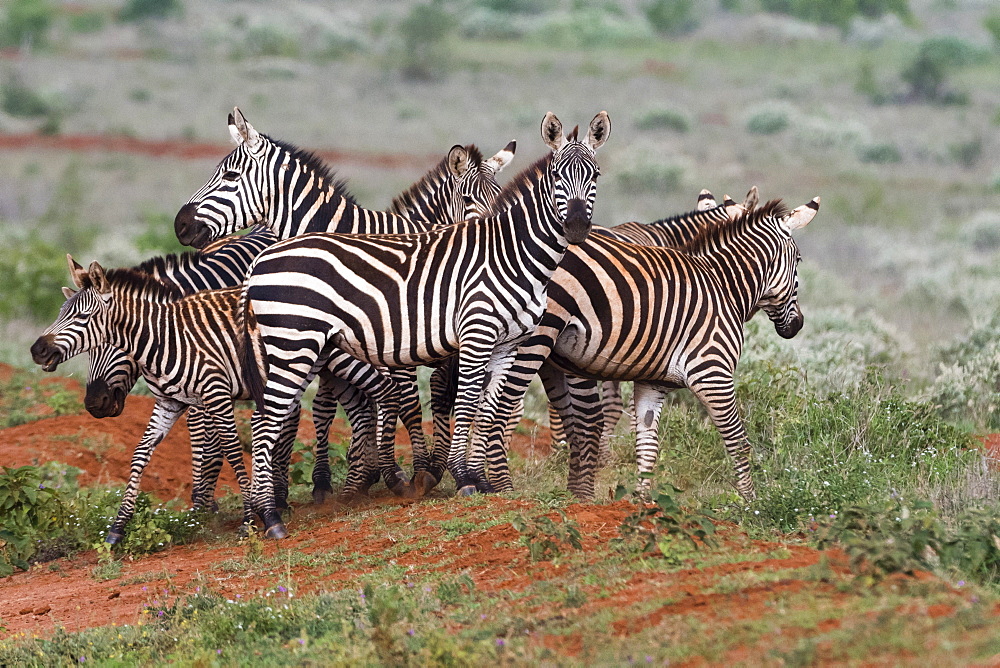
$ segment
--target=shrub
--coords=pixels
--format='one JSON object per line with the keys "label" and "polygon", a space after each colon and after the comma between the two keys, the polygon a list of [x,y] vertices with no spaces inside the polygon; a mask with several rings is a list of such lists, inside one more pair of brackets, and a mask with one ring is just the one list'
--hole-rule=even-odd
{"label": "shrub", "polygon": [[995,48],[1000,48],[1000,13],[994,13],[987,17],[983,21],[983,27],[991,34]]}
{"label": "shrub", "polygon": [[970,169],[978,163],[982,155],[983,149],[983,142],[981,138],[975,138],[968,141],[949,144],[948,149],[949,154],[953,161],[968,169]]}
{"label": "shrub", "polygon": [[683,166],[660,163],[640,161],[618,173],[617,179],[623,189],[629,192],[644,192],[667,193],[678,191],[682,186],[684,171]]}
{"label": "shrub", "polygon": [[6,287],[0,294],[0,315],[9,318],[25,317],[37,320],[53,318],[65,300],[60,290],[67,280],[66,258],[63,250],[42,240],[34,231],[25,238],[8,240],[0,249],[0,273],[5,277]]}
{"label": "shrub", "polygon": [[474,4],[487,10],[501,14],[524,14],[533,15],[545,12],[549,7],[549,3],[545,0],[476,0]]}
{"label": "shrub", "polygon": [[760,0],[761,7],[766,11],[790,15],[802,20],[822,24],[833,25],[842,29],[846,29],[854,17],[878,18],[886,14],[893,13],[905,18],[910,16],[908,0],[825,0],[819,3],[812,0]]}
{"label": "shrub", "polygon": [[65,514],[58,491],[43,485],[40,469],[33,466],[10,468],[4,466],[0,479],[0,576],[9,575],[16,568],[27,570],[30,560],[51,537]]}
{"label": "shrub", "polygon": [[142,233],[137,236],[134,241],[137,250],[143,253],[152,253],[158,255],[173,253],[181,253],[192,250],[178,241],[174,232],[172,215],[162,212],[143,211],[140,215],[140,220],[144,228]]}
{"label": "shrub", "polygon": [[581,537],[578,526],[574,521],[568,519],[563,511],[555,510],[561,518],[558,522],[544,515],[532,518],[519,514],[512,519],[511,524],[521,535],[521,543],[527,547],[532,561],[552,560],[562,555],[564,550],[569,548],[578,550],[582,549]]}
{"label": "shrub", "polygon": [[683,133],[689,131],[690,127],[690,121],[688,117],[681,112],[670,110],[662,109],[660,110],[651,110],[639,116],[636,120],[636,127],[641,130],[649,130],[668,129]]}
{"label": "shrub", "polygon": [[29,87],[17,76],[11,76],[0,88],[0,108],[12,116],[29,118],[45,116],[54,112],[53,107],[45,98]]}
{"label": "shrub", "polygon": [[403,43],[402,72],[405,77],[418,80],[428,80],[440,77],[449,68],[452,57],[451,50],[447,42],[457,25],[456,19],[443,5],[440,0],[433,0],[432,2],[413,5],[409,12],[399,25],[398,30]]}
{"label": "shrub", "polygon": [[877,164],[885,164],[898,163],[902,161],[902,156],[898,147],[892,143],[877,143],[862,146],[858,151],[858,156],[861,162]]}
{"label": "shrub", "polygon": [[530,38],[549,46],[555,46],[568,48],[589,49],[600,46],[610,46],[629,47],[653,39],[654,35],[648,23],[623,14],[619,11],[610,11],[606,4],[603,8],[579,6],[568,12],[553,12],[531,22]]}
{"label": "shrub", "polygon": [[148,19],[161,19],[173,16],[179,16],[183,14],[183,5],[181,0],[128,0],[118,14],[119,21],[136,21]]}
{"label": "shrub", "polygon": [[697,28],[698,22],[694,10],[694,0],[654,0],[643,5],[642,9],[646,18],[658,34],[669,36],[676,36],[690,32]]}
{"label": "shrub", "polygon": [[961,104],[968,100],[964,95],[947,89],[945,85],[946,79],[953,71],[983,61],[987,56],[983,50],[956,37],[934,37],[922,42],[915,57],[904,69],[901,74],[903,81],[910,86],[908,98],[912,101],[925,101],[942,103]]}
{"label": "shrub", "polygon": [[964,421],[993,430],[1000,429],[1000,393],[997,386],[997,380],[1000,376],[1000,317],[995,316],[988,321],[974,326],[966,333],[938,351],[939,364],[936,378],[922,396],[934,405],[939,413],[948,419]]}
{"label": "shrub", "polygon": [[[635,511],[626,517],[619,529],[625,541],[638,539],[642,552],[658,552],[671,563],[678,564],[689,554],[705,545],[715,546],[713,514],[705,510],[689,511],[682,508],[676,498],[682,491],[667,482],[654,486],[650,496],[651,503],[639,505]],[[628,494],[628,489],[619,485],[614,494],[619,500]]]}
{"label": "shrub", "polygon": [[106,21],[106,17],[105,13],[98,11],[85,11],[83,12],[71,14],[68,18],[69,26],[72,31],[80,33],[91,33],[96,32],[104,28]]}
{"label": "shrub", "polygon": [[55,10],[49,0],[12,0],[8,6],[4,19],[0,26],[0,46],[15,47],[20,47],[26,44],[40,44],[44,43],[47,32],[52,22]]}
{"label": "shrub", "polygon": [[769,135],[776,134],[786,129],[790,123],[789,115],[787,111],[780,109],[765,109],[756,112],[750,116],[747,122],[747,131],[752,134]]}

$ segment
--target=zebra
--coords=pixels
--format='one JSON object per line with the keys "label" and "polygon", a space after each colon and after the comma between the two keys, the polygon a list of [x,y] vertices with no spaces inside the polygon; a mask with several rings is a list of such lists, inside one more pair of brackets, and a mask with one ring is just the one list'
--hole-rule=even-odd
{"label": "zebra", "polygon": [[[767,313],[780,337],[790,338],[800,330],[804,319],[798,304],[797,265],[801,255],[790,233],[807,225],[819,210],[819,197],[790,212],[776,199],[753,211],[702,231],[679,249],[640,246],[595,234],[585,244],[571,248],[550,283],[547,309],[534,335],[521,346],[507,379],[498,417],[509,414],[536,371],[540,371],[550,396],[564,397],[558,404],[570,439],[569,490],[582,499],[593,498],[596,451],[600,428],[599,401],[573,402],[572,412],[567,411],[566,374],[591,379],[633,380],[637,428],[638,492],[648,490],[648,478],[658,453],[656,431],[664,397],[671,390],[686,386],[700,399],[721,435],[735,468],[737,491],[748,500],[756,497],[748,462],[750,446],[736,406],[732,376],[743,344],[743,324],[759,309]],[[504,419],[498,419],[477,435],[468,466],[477,471],[489,460],[490,488],[511,488],[503,448]],[[605,286],[605,291],[594,292],[593,285]]]}
{"label": "zebra", "polygon": [[[133,453],[130,475],[119,510],[105,540],[113,544],[124,539],[124,528],[134,512],[140,479],[153,451],[190,404],[201,406],[212,420],[204,425],[214,431],[201,437],[217,438],[222,452],[237,475],[244,501],[244,525],[252,520],[249,502],[249,482],[235,428],[233,400],[250,398],[241,385],[239,332],[234,316],[241,288],[202,291],[186,297],[175,287],[165,285],[151,275],[131,269],[113,269],[106,272],[96,261],[86,270],[67,255],[75,291],[65,287],[66,299],[55,322],[31,346],[32,359],[47,371],[53,371],[63,361],[94,348],[109,345],[129,353],[140,366],[156,402],[143,437]],[[282,425],[280,437],[284,437],[288,428]]]}
{"label": "zebra", "polygon": [[266,537],[281,538],[288,534],[274,507],[271,479],[276,435],[283,418],[320,367],[332,365],[356,366],[352,382],[369,396],[378,410],[379,465],[386,475],[393,466],[392,429],[398,408],[396,384],[382,369],[433,363],[457,354],[459,359],[456,418],[448,464],[460,493],[472,491],[464,460],[470,428],[478,410],[485,416],[492,410],[517,343],[530,334],[545,308],[545,286],[570,244],[583,242],[589,232],[599,170],[594,155],[610,133],[610,118],[603,110],[591,121],[586,139],[578,141],[576,128],[567,137],[558,118],[549,111],[541,125],[542,139],[552,151],[513,179],[497,199],[502,213],[417,234],[388,236],[307,234],[280,242],[257,257],[244,287],[240,313],[246,328],[246,382],[258,406],[253,419],[253,503],[266,528]]}
{"label": "zebra", "polygon": [[[237,147],[220,163],[211,178],[180,209],[175,219],[175,232],[180,242],[196,247],[252,224],[264,224],[281,240],[313,232],[392,234],[421,232],[438,225],[479,218],[489,213],[500,190],[495,176],[513,159],[516,147],[514,140],[486,161],[476,146],[453,146],[444,160],[409,190],[394,199],[389,212],[361,209],[340,181],[316,155],[258,132],[237,107],[229,116],[228,128]],[[421,411],[414,370],[397,369],[392,372],[403,399],[400,416],[409,433],[414,452],[414,469],[427,469],[430,456],[424,443]],[[319,460],[313,474],[329,479],[325,457]],[[345,492],[361,492],[365,487],[355,475]],[[317,433],[321,448],[326,446],[326,430]],[[394,478],[386,482],[396,491],[403,491]],[[340,382],[340,391],[349,392],[348,384]],[[331,386],[338,382],[326,377]]]}

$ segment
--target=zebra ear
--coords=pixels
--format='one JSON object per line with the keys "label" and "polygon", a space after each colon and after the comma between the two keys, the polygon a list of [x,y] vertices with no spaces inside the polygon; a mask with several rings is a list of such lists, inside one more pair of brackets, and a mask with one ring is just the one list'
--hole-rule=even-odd
{"label": "zebra ear", "polygon": [[234,140],[238,144],[246,143],[248,149],[252,152],[256,151],[260,147],[261,141],[261,136],[246,119],[238,107],[234,107],[234,112],[230,116],[231,121],[230,126],[230,131]]}
{"label": "zebra ear", "polygon": [[502,170],[513,160],[516,150],[516,141],[512,140],[503,149],[487,160],[485,164],[496,174]]}
{"label": "zebra ear", "polygon": [[782,225],[786,230],[791,231],[805,227],[814,218],[820,207],[820,197],[817,196],[806,204],[798,207],[792,211],[781,221]]}
{"label": "zebra ear", "polygon": [[704,211],[715,208],[718,206],[717,202],[711,192],[707,189],[703,189],[698,196],[696,210],[699,211]]}
{"label": "zebra ear", "polygon": [[595,150],[605,143],[610,134],[611,128],[611,123],[607,112],[602,110],[591,121],[586,142]]}
{"label": "zebra ear", "polygon": [[88,271],[91,282],[94,288],[97,292],[102,294],[110,292],[110,286],[103,268],[98,262],[95,261],[91,263]]}
{"label": "zebra ear", "polygon": [[744,201],[743,206],[746,211],[751,212],[756,208],[759,201],[759,193],[757,188],[754,184],[748,191]]}
{"label": "zebra ear", "polygon": [[82,289],[87,279],[87,273],[81,265],[74,260],[70,254],[66,254],[70,275],[74,286],[78,289]]}
{"label": "zebra ear", "polygon": [[563,134],[563,126],[560,120],[551,112],[547,112],[541,124],[541,133],[544,143],[551,148],[553,152],[558,151],[567,142]]}
{"label": "zebra ear", "polygon": [[446,159],[448,170],[456,179],[462,177],[468,170],[468,163],[469,153],[462,145],[455,145],[450,150]]}
{"label": "zebra ear", "polygon": [[61,289],[64,296],[67,300],[77,293],[75,291],[68,287],[63,286]]}
{"label": "zebra ear", "polygon": [[746,210],[743,204],[738,204],[728,195],[724,195],[723,205],[726,209],[728,215],[731,220],[735,220],[746,213]]}

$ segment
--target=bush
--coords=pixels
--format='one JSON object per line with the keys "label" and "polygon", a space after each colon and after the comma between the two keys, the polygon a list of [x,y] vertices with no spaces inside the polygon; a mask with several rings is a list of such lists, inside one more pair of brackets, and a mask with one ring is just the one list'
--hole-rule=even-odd
{"label": "bush", "polygon": [[5,289],[0,292],[0,315],[9,318],[27,317],[36,320],[44,320],[53,318],[65,300],[60,289],[67,281],[66,257],[64,251],[42,240],[37,233],[33,232],[25,238],[11,239],[0,248],[0,272],[5,278]]}
{"label": "bush", "polygon": [[53,112],[52,106],[45,98],[29,87],[17,76],[12,76],[0,88],[0,108],[12,116],[29,118],[45,116]]}
{"label": "bush", "polygon": [[183,6],[181,0],[127,0],[126,4],[119,13],[118,18],[122,21],[136,21],[148,19],[161,19],[173,16],[181,16],[183,12]]}
{"label": "bush", "polygon": [[858,156],[861,162],[877,164],[883,164],[898,163],[902,161],[902,156],[898,147],[892,143],[880,143],[862,146],[858,152]]}
{"label": "bush", "polygon": [[956,37],[934,37],[922,42],[914,59],[901,73],[902,80],[909,85],[908,98],[912,101],[925,101],[949,104],[962,104],[968,100],[964,95],[947,89],[945,85],[947,77],[955,70],[986,60],[987,54],[983,50]]}
{"label": "bush", "polygon": [[405,77],[418,80],[430,80],[442,76],[450,66],[452,55],[447,42],[457,26],[457,22],[452,13],[445,8],[440,0],[433,0],[433,2],[415,5],[397,27],[403,43],[402,72]]}
{"label": "bush", "polygon": [[761,7],[766,11],[790,15],[801,20],[822,24],[832,25],[845,30],[856,15],[868,18],[877,18],[892,13],[907,19],[910,15],[908,0],[826,0],[819,2],[812,0],[760,0]]}
{"label": "bush", "polygon": [[0,46],[7,47],[20,47],[26,44],[43,44],[48,30],[52,22],[55,11],[49,0],[12,0],[7,9],[6,14],[0,26]]}
{"label": "bush", "polygon": [[970,169],[978,163],[982,155],[983,149],[983,142],[981,138],[975,138],[968,141],[949,144],[948,149],[949,155],[953,161],[968,169]]}
{"label": "bush", "polygon": [[531,518],[518,514],[512,519],[511,524],[519,532],[521,544],[527,547],[532,561],[539,561],[550,560],[560,557],[566,548],[578,550],[582,549],[581,537],[577,523],[568,519],[563,511],[556,509],[561,521],[556,521],[544,515]]}
{"label": "bush", "polygon": [[622,188],[628,192],[642,192],[669,193],[678,191],[683,183],[684,167],[676,165],[640,161],[623,170],[619,171],[617,178]]}
{"label": "bush", "polygon": [[668,36],[678,36],[692,31],[699,25],[694,10],[694,0],[655,0],[645,4],[642,9],[646,18],[657,33]]}
{"label": "bush", "polygon": [[990,320],[972,327],[966,334],[940,349],[938,354],[939,362],[937,375],[930,387],[923,393],[923,398],[933,404],[941,415],[949,419],[968,422],[976,426],[993,430],[1000,430],[1000,391],[996,382],[1000,375],[1000,317],[995,316]]}
{"label": "bush", "polygon": [[663,109],[661,110],[651,110],[639,116],[636,120],[636,127],[641,130],[651,130],[668,129],[683,133],[688,132],[690,128],[690,122],[688,117],[681,112]]}
{"label": "bush", "polygon": [[1000,48],[1000,13],[995,13],[983,19],[983,27],[991,34],[995,48]]}
{"label": "bush", "polygon": [[0,576],[10,575],[16,567],[27,571],[31,560],[47,540],[51,540],[55,529],[65,517],[65,511],[57,490],[45,486],[42,481],[41,471],[33,466],[10,468],[4,466],[0,479]]}
{"label": "bush", "polygon": [[786,129],[789,125],[790,121],[788,112],[782,109],[765,109],[756,112],[750,116],[747,122],[747,131],[752,134],[769,135],[776,134]]}
{"label": "bush", "polygon": [[591,49],[595,47],[631,47],[646,41],[652,41],[654,35],[647,22],[624,15],[620,11],[611,11],[606,4],[603,8],[579,6],[568,12],[553,12],[532,22],[530,35],[531,39],[549,46],[582,49]]}
{"label": "bush", "polygon": [[[658,552],[671,563],[680,564],[686,556],[706,545],[715,546],[715,526],[712,521],[714,516],[705,510],[689,511],[682,508],[676,498],[682,491],[668,483],[662,483],[654,486],[650,496],[651,504],[640,504],[635,511],[627,516],[619,529],[625,542],[638,540],[642,552]],[[616,500],[628,495],[628,488],[619,485],[615,492]]]}

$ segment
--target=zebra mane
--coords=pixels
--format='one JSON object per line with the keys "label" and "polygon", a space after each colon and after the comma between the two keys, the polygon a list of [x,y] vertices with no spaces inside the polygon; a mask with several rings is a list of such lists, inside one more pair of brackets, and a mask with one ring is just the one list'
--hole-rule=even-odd
{"label": "zebra mane", "polygon": [[290,153],[291,157],[297,160],[330,185],[334,194],[346,200],[350,205],[359,206],[354,197],[347,189],[347,180],[338,177],[334,171],[318,156],[312,152],[285,141],[273,139],[266,135],[261,135],[280,148]]}
{"label": "zebra mane", "polygon": [[[203,250],[188,251],[178,254],[173,253],[161,256],[155,256],[150,258],[131,268],[135,272],[156,277],[170,273],[184,266],[193,264],[199,257],[205,253],[204,249]],[[231,241],[229,238],[225,237],[221,239],[227,242]]]}
{"label": "zebra mane", "polygon": [[[686,212],[677,214],[648,223],[639,223],[639,225],[673,228],[681,221],[690,221],[697,224],[701,219],[715,215],[717,211],[723,205],[719,205],[710,209],[700,210],[696,209]],[[720,222],[715,225],[723,225],[726,223]],[[617,226],[608,228],[613,231]],[[623,223],[623,225],[628,225],[631,223]],[[713,222],[716,219],[712,218]]]}
{"label": "zebra mane", "polygon": [[545,177],[552,159],[552,153],[548,153],[513,177],[503,188],[497,197],[493,210],[497,213],[517,204],[519,194],[527,187]]}
{"label": "zebra mane", "polygon": [[738,236],[756,225],[762,220],[769,217],[784,218],[790,211],[781,199],[773,199],[758,207],[734,219],[722,221],[715,225],[701,230],[678,249],[685,252],[696,251],[710,245],[720,244],[733,237]]}
{"label": "zebra mane", "polygon": [[[393,199],[389,210],[398,215],[406,216],[412,204],[416,204],[422,194],[426,194],[436,186],[450,178],[450,172],[447,165],[448,155],[444,155],[440,162],[405,191]],[[482,164],[483,156],[477,146],[473,144],[464,146],[476,170]]]}
{"label": "zebra mane", "polygon": [[[105,275],[112,288],[117,288],[133,294],[142,299],[153,300],[172,301],[185,296],[178,288],[166,285],[151,274],[142,271],[136,268],[114,268],[106,270]],[[92,287],[92,282],[88,276],[84,278],[82,288]]]}

